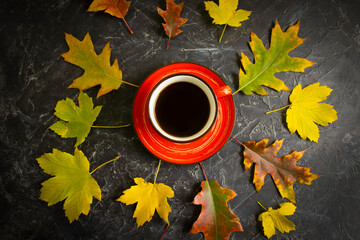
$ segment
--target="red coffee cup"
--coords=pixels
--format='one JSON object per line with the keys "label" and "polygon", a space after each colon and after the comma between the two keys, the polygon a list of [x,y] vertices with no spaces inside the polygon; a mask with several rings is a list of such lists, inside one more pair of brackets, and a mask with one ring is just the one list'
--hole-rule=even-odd
{"label": "red coffee cup", "polygon": [[141,141],[148,150],[156,156],[163,160],[177,164],[190,164],[199,162],[208,158],[217,152],[227,141],[231,133],[233,127],[235,116],[235,111],[230,87],[224,84],[224,83],[217,74],[205,67],[191,63],[174,63],[161,68],[152,73],[144,82],[140,87],[135,99],[133,109],[133,125]]}

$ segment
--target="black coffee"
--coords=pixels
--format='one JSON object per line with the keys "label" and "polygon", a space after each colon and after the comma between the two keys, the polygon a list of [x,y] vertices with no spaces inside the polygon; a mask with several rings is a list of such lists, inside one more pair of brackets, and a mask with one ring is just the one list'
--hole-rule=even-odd
{"label": "black coffee", "polygon": [[187,137],[195,134],[203,128],[208,120],[210,112],[210,106],[209,101],[205,93],[197,86],[191,83],[185,82],[177,82],[166,87],[159,95],[155,105],[155,112],[156,118],[161,128],[166,132],[171,135],[179,137]]}

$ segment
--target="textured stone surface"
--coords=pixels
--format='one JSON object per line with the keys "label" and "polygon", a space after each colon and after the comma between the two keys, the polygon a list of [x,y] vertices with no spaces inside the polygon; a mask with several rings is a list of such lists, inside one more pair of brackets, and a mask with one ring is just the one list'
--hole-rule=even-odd
{"label": "textured stone surface", "polygon": [[[161,25],[163,19],[157,14],[156,4],[165,9],[165,1],[133,1],[125,18],[135,34],[130,34],[122,20],[103,13],[86,13],[91,1],[69,0],[25,0],[21,1],[1,1],[0,6],[0,168],[0,234],[3,239],[159,239],[167,225],[155,214],[152,221],[137,229],[132,215],[136,205],[128,206],[115,201],[123,191],[132,185],[135,176],[152,182],[158,162],[141,144],[132,128],[112,130],[94,129],[80,148],[89,159],[92,169],[117,155],[123,155],[119,160],[97,171],[94,175],[102,190],[102,202],[94,200],[89,214],[70,224],[64,215],[61,202],[51,207],[39,199],[41,183],[49,177],[37,165],[36,159],[53,148],[72,153],[75,139],[62,139],[47,128],[57,120],[53,113],[56,102],[67,97],[77,100],[78,90],[66,88],[74,79],[82,74],[82,69],[63,61],[60,55],[68,50],[64,37],[64,31],[80,39],[89,31],[98,52],[110,41],[113,59],[117,58],[125,80],[138,85],[153,71],[166,64],[185,61],[202,64],[219,74],[233,90],[237,89],[237,76],[240,65],[240,50],[252,59],[248,43],[250,30],[257,34],[268,47],[270,32],[277,18],[283,30],[300,20],[300,37],[306,38],[305,42],[290,54],[305,58],[318,63],[303,73],[286,73],[276,74],[292,89],[298,82],[304,86],[318,81],[334,90],[326,102],[332,104],[337,111],[339,120],[326,127],[320,127],[319,144],[300,139],[298,135],[288,133],[282,112],[264,115],[266,111],[287,105],[289,93],[269,90],[269,96],[235,94],[234,99],[236,106],[236,120],[232,136],[243,142],[271,137],[271,141],[286,138],[279,156],[308,148],[299,165],[313,167],[311,172],[324,175],[311,185],[295,184],[297,211],[290,218],[296,225],[296,230],[288,234],[278,234],[272,239],[358,239],[360,217],[360,128],[359,79],[360,5],[358,0],[345,1],[327,0],[311,1],[240,1],[240,8],[253,11],[249,19],[239,28],[227,28],[221,44],[218,42],[223,26],[212,25],[202,1],[185,1],[182,17],[190,19],[181,28],[184,32],[171,40],[169,50],[165,50],[167,38]],[[233,189],[238,195],[228,203],[240,220],[245,232],[233,233],[229,239],[265,239],[257,217],[262,210],[256,202],[276,208],[282,201],[269,175],[260,192],[256,193],[251,178],[253,173],[244,171],[241,146],[230,140],[219,152],[203,163],[209,179],[217,180],[221,186]],[[201,234],[187,235],[201,208],[191,204],[192,200],[200,190],[200,183],[204,178],[198,165],[181,166],[163,163],[157,180],[172,187],[176,196],[169,201],[173,211],[169,217],[171,226],[163,239],[204,239]],[[95,100],[97,88],[85,91],[94,98],[95,105],[104,105],[97,125],[119,125],[131,122],[132,102],[138,89],[124,85],[119,89]]]}

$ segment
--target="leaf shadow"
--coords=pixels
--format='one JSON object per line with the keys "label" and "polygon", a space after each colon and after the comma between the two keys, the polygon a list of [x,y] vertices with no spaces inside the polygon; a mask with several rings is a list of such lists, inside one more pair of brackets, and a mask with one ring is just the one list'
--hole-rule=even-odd
{"label": "leaf shadow", "polygon": [[220,38],[221,34],[221,29],[222,29],[224,25],[221,25],[213,24],[213,20],[210,16],[208,12],[205,8],[205,6],[204,2],[200,2],[196,7],[196,10],[197,12],[201,17],[200,16],[201,24],[204,26],[210,31],[216,31],[216,41]]}
{"label": "leaf shadow", "polygon": [[281,114],[281,121],[284,127],[288,130],[286,118],[286,114],[287,108],[285,111],[284,109],[282,113]]}
{"label": "leaf shadow", "polygon": [[237,61],[236,61],[239,71],[238,73],[233,72],[231,75],[233,80],[233,85],[237,87],[235,88],[238,88],[240,79],[239,80],[239,76],[240,68],[244,73],[245,71],[245,70],[241,61],[241,54],[237,54],[238,56]]}
{"label": "leaf shadow", "polygon": [[242,167],[244,171],[245,172],[248,172],[248,177],[247,182],[251,184],[254,190],[256,191],[255,186],[253,183],[255,168],[255,163],[253,163],[247,171],[245,169],[244,163],[243,165],[242,163]]}
{"label": "leaf shadow", "polygon": [[[198,182],[194,187],[194,195],[191,200],[191,206],[193,209],[194,210],[192,214],[184,223],[183,228],[183,232],[188,233],[189,233],[192,228],[193,225],[200,215],[201,213],[202,207],[203,206],[199,205],[192,204],[192,201],[199,192],[201,192],[202,188],[201,187],[201,182]],[[188,202],[187,200],[186,202]]]}
{"label": "leaf shadow", "polygon": [[160,1],[157,6],[145,11],[146,10],[142,10],[147,17],[154,22],[159,24],[154,24],[151,28],[157,35],[165,39],[168,38],[164,29],[162,25],[165,22],[161,15],[159,15],[157,11],[157,7],[158,7],[163,10],[166,10],[166,2],[164,1]]}
{"label": "leaf shadow", "polygon": [[209,14],[208,13],[205,8],[205,6],[204,2],[200,2],[196,7],[196,10],[201,17],[202,23],[203,24],[207,26],[211,26],[213,25],[212,22],[213,21]]}

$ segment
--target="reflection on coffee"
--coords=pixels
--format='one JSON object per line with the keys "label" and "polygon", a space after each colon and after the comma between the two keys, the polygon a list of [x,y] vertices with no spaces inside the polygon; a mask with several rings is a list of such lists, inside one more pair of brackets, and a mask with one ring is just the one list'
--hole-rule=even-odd
{"label": "reflection on coffee", "polygon": [[157,99],[155,105],[155,114],[157,122],[164,131],[171,135],[179,137],[188,137],[193,135],[200,131],[206,124],[209,118],[210,112],[210,104],[207,95],[197,86],[188,82],[177,82],[168,86],[162,90]]}

